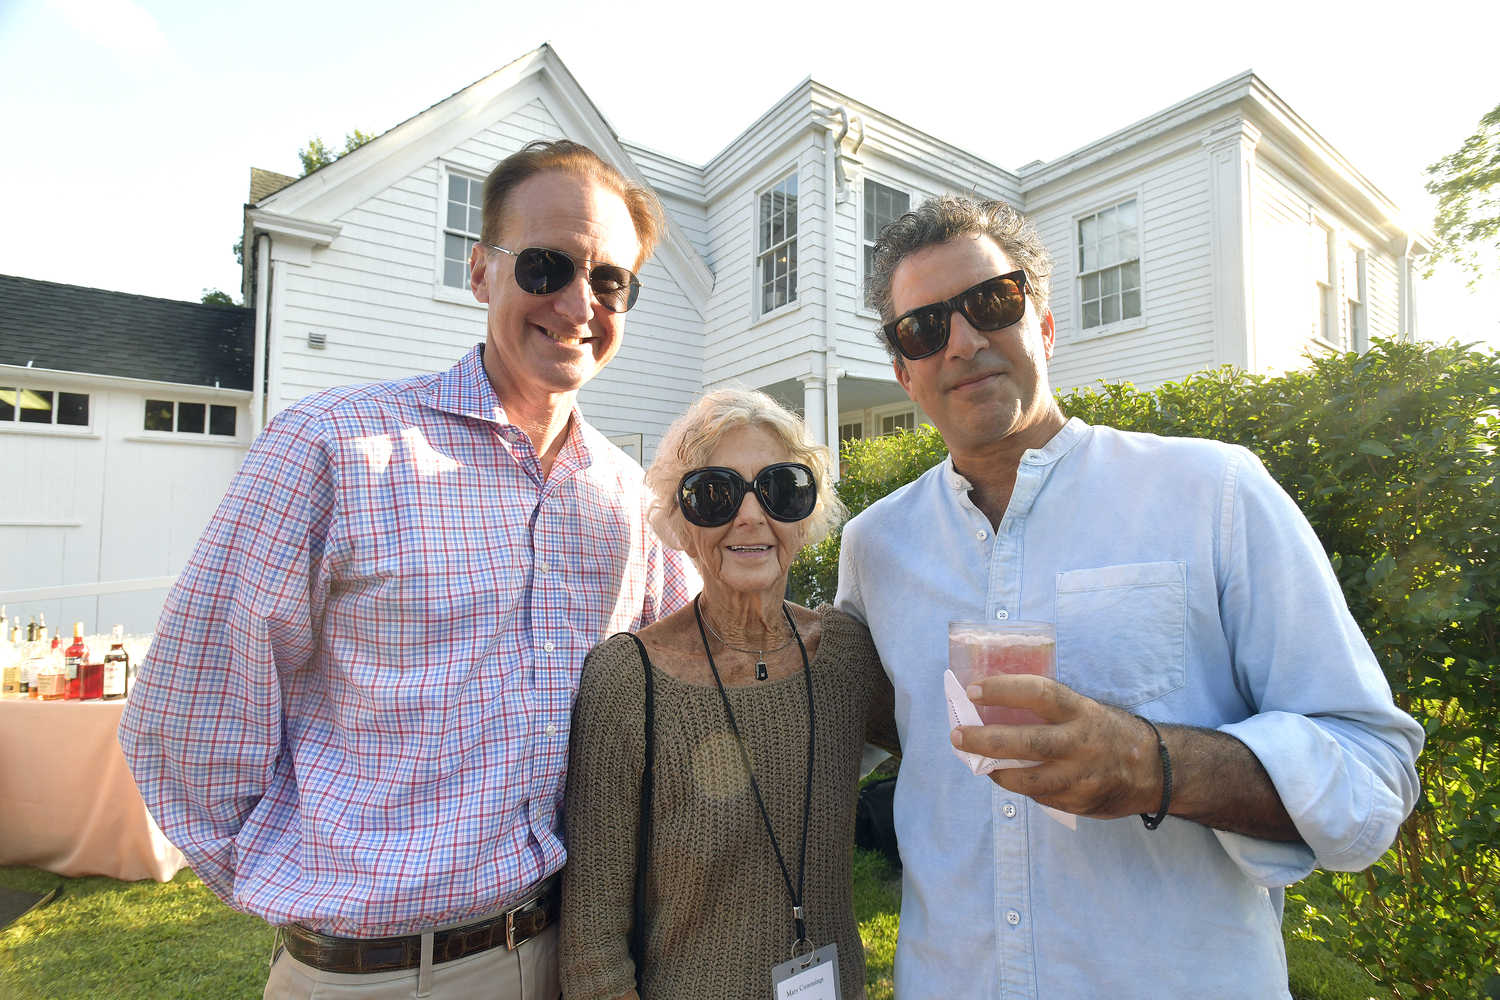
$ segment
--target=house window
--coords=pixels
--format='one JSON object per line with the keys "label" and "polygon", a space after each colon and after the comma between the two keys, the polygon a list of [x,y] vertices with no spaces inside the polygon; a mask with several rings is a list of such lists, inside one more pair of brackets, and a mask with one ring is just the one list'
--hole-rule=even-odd
{"label": "house window", "polygon": [[758,260],[761,315],[797,300],[797,177],[795,172],[759,196],[759,218]]}
{"label": "house window", "polygon": [[1310,263],[1312,278],[1313,308],[1313,335],[1325,343],[1337,345],[1338,341],[1337,305],[1334,297],[1336,258],[1334,254],[1334,235],[1331,229],[1315,221],[1312,226]]}
{"label": "house window", "polygon": [[15,387],[0,387],[0,423],[21,423],[47,425],[89,426],[89,394]]}
{"label": "house window", "polygon": [[884,227],[910,210],[910,194],[867,179],[864,192],[863,253],[864,303],[867,308],[873,308],[868,292],[869,280],[873,274],[873,255],[875,242]]}
{"label": "house window", "polygon": [[909,410],[904,412],[886,415],[881,418],[881,436],[888,436],[903,431],[910,431],[915,429],[914,411]]}
{"label": "house window", "polygon": [[1078,221],[1079,266],[1083,330],[1140,317],[1141,313],[1141,295],[1138,211],[1137,200],[1131,199],[1112,207],[1082,218]]}
{"label": "house window", "polygon": [[473,246],[479,241],[482,227],[483,181],[456,174],[447,174],[448,185],[444,231],[443,283],[447,286],[466,289],[469,284],[469,269],[468,264]]}
{"label": "house window", "polygon": [[1365,324],[1366,320],[1365,296],[1366,276],[1366,262],[1365,253],[1357,247],[1346,244],[1342,247],[1340,275],[1343,284],[1344,306],[1344,334],[1342,346],[1346,349],[1362,352],[1367,349]]}
{"label": "house window", "polygon": [[207,435],[229,437],[236,437],[237,407],[225,405],[147,399],[145,403],[144,429],[148,431],[174,432],[180,434]]}
{"label": "house window", "polygon": [[859,440],[863,438],[863,426],[862,422],[852,422],[848,423],[840,424],[838,431],[838,439],[840,443]]}

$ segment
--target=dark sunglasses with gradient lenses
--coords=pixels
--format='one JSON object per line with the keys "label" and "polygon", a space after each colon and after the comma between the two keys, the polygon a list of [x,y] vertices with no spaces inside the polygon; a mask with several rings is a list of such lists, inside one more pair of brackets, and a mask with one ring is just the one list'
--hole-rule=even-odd
{"label": "dark sunglasses with gradient lenses", "polygon": [[951,314],[958,311],[976,330],[990,332],[1013,325],[1024,317],[1027,281],[1025,271],[1016,271],[983,281],[945,301],[924,305],[909,311],[883,328],[888,340],[906,360],[919,360],[941,351],[949,342]]}
{"label": "dark sunglasses with gradient lenses", "polygon": [[522,290],[535,295],[543,295],[561,291],[571,283],[579,266],[585,264],[585,276],[594,296],[603,308],[614,313],[623,313],[635,305],[641,286],[635,273],[620,266],[574,257],[562,251],[533,247],[514,252],[494,245],[487,246],[516,258],[515,279]]}
{"label": "dark sunglasses with gradient lenses", "polygon": [[765,467],[749,483],[730,468],[710,467],[691,471],[682,479],[678,493],[678,502],[685,518],[695,525],[712,528],[727,524],[735,518],[746,493],[753,489],[763,509],[772,518],[786,523],[804,520],[813,512],[817,499],[817,488],[814,473],[808,466],[797,463],[779,463]]}

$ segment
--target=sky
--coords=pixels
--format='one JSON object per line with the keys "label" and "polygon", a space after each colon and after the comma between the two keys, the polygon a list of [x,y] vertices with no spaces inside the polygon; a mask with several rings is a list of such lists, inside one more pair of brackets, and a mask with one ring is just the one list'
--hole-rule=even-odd
{"label": "sky", "polygon": [[[1073,0],[1066,4],[834,4],[811,0],[791,5],[455,2],[139,0],[0,0],[0,190],[0,273],[190,300],[212,286],[239,294],[239,271],[230,249],[240,234],[250,166],[297,175],[297,151],[316,133],[337,147],[349,130],[384,131],[548,40],[621,136],[696,163],[705,162],[806,76],[1005,167],[1058,157],[1251,68],[1416,223],[1429,229],[1435,201],[1423,190],[1424,168],[1456,148],[1500,98],[1500,74],[1478,46],[1500,35],[1500,1],[1432,0],[1422,3],[1274,0],[1244,3]],[[1500,268],[1472,293],[1456,269],[1443,268],[1418,288],[1419,329],[1425,337],[1500,342]]]}

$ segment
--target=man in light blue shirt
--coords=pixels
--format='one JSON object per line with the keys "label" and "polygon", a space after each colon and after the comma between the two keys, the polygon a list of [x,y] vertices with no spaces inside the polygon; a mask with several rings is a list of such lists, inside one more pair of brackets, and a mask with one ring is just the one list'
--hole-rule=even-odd
{"label": "man in light blue shirt", "polygon": [[[1177,997],[1289,997],[1280,925],[1284,888],[1316,868],[1358,871],[1381,857],[1416,800],[1422,728],[1398,708],[1310,526],[1249,451],[1215,442],[1125,433],[1064,418],[1051,395],[1046,368],[1056,335],[1047,300],[1050,260],[1034,229],[1006,204],[946,196],[891,224],[876,245],[872,286],[899,381],[945,436],[950,458],[865,511],[844,529],[837,607],[868,623],[895,686],[903,759],[895,806],[905,877],[894,991],[903,1000],[924,998]],[[1014,619],[1056,623],[1058,682],[1023,676],[988,678],[975,701],[1035,709],[1049,725],[951,728],[943,691],[948,621]],[[953,754],[953,746],[989,757],[1042,760],[1039,766],[977,777]],[[1038,803],[1079,816],[1075,831],[1045,814]]]}

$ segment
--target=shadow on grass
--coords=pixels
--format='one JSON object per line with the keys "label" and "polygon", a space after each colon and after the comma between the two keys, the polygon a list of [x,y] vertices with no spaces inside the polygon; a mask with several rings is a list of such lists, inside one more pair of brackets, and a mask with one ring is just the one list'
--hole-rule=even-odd
{"label": "shadow on grass", "polygon": [[264,921],[226,908],[189,870],[181,871],[171,883],[123,882],[103,877],[68,879],[31,869],[0,867],[0,885],[40,892],[62,880],[65,884],[62,896],[47,907],[28,914],[0,934],[0,977],[6,997],[18,1000],[71,1000],[75,998],[258,998],[263,994],[272,930]]}

